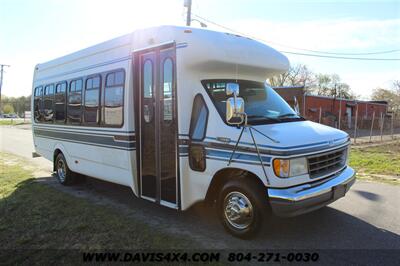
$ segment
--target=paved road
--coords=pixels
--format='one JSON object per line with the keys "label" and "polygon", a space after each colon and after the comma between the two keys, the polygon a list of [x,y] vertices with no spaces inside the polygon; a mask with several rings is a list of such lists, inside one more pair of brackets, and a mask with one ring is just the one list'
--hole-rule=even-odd
{"label": "paved road", "polygon": [[[203,246],[209,248],[233,248],[242,249],[255,248],[259,249],[270,248],[289,249],[293,248],[312,249],[400,249],[400,186],[363,182],[357,181],[346,197],[318,211],[298,217],[289,219],[272,218],[266,229],[255,239],[250,241],[245,241],[234,238],[224,232],[213,212],[201,206],[197,206],[188,211],[179,214],[172,210],[135,198],[129,188],[91,179],[77,187],[62,187],[49,176],[44,176],[40,180],[68,193],[87,198],[100,204],[112,205],[127,213],[127,218],[133,216],[157,227],[172,233],[189,237]],[[29,158],[32,151],[32,139],[30,130],[7,127],[0,127],[1,144],[0,150],[11,152]],[[51,164],[41,158],[30,159],[30,161],[47,170],[50,176]]]}
{"label": "paved road", "polygon": [[30,161],[44,170],[51,169],[51,163],[47,160],[43,158],[39,158],[32,159],[32,152],[34,151],[33,141],[31,129],[31,124],[23,124],[25,125],[13,126],[0,126],[0,151],[3,151],[15,154],[32,160]]}

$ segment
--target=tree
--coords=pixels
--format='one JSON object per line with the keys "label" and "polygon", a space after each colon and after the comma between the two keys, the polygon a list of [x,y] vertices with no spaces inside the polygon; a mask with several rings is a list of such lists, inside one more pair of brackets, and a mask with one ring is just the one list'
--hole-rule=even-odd
{"label": "tree", "polygon": [[346,83],[342,82],[340,76],[337,74],[316,74],[316,81],[314,85],[310,89],[310,91],[318,95],[328,96],[338,98],[353,99],[357,97],[351,90],[350,86]]}
{"label": "tree", "polygon": [[353,92],[348,84],[344,83],[339,83],[336,88],[337,92],[337,97],[347,99],[355,99],[359,97]]}
{"label": "tree", "polygon": [[332,80],[331,79],[330,75],[326,74],[317,74],[316,77],[316,83],[314,87],[312,88],[316,93],[317,95],[330,96],[331,92],[331,88],[330,85]]}
{"label": "tree", "polygon": [[350,86],[342,81],[338,74],[330,74],[314,73],[305,65],[301,64],[297,64],[290,67],[288,71],[280,75],[273,77],[269,79],[270,84],[274,87],[291,86],[304,86],[306,92],[308,93],[325,96],[346,98],[347,99],[353,99],[357,97],[351,90]]}
{"label": "tree", "polygon": [[312,84],[314,80],[314,74],[310,71],[306,65],[300,64],[296,64],[298,65],[291,66],[288,71],[280,75],[276,76],[273,77],[269,79],[270,84],[274,87],[289,86],[302,86],[306,87]]}
{"label": "tree", "polygon": [[5,104],[3,107],[3,112],[6,114],[14,113],[14,109],[12,105],[10,104]]}
{"label": "tree", "polygon": [[400,113],[400,88],[398,88],[394,85],[393,87],[392,85],[392,89],[380,88],[375,89],[372,94],[371,98],[374,100],[378,100],[382,101],[383,100],[388,102],[389,110],[390,110],[396,113]]}
{"label": "tree", "polygon": [[23,96],[15,98],[16,97],[10,97],[4,96],[2,95],[1,103],[2,105],[3,106],[8,104],[12,106],[14,111],[12,112],[16,112],[19,116],[22,116],[23,115],[25,111],[29,111],[30,110],[31,100],[31,96]]}
{"label": "tree", "polygon": [[400,94],[400,80],[394,80],[392,83],[392,88],[399,96]]}

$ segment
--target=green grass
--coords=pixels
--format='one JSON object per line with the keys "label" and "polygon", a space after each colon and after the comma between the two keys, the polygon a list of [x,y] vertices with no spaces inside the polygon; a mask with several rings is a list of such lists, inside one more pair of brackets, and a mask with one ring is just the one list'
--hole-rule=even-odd
{"label": "green grass", "polygon": [[27,124],[31,122],[28,119],[25,123],[23,120],[7,119],[8,120],[3,119],[1,120],[0,121],[0,126],[9,125],[16,125]]}
{"label": "green grass", "polygon": [[140,221],[128,217],[120,211],[92,203],[84,199],[79,199],[56,190],[47,185],[40,183],[32,177],[32,169],[24,169],[20,166],[22,162],[20,158],[8,154],[0,153],[0,261],[7,264],[26,263],[23,256],[10,256],[9,252],[2,254],[2,249],[24,249],[29,255],[29,260],[46,264],[53,259],[59,259],[59,257],[51,258],[48,252],[44,255],[37,250],[52,249],[72,249],[85,250],[126,249],[130,250],[143,249],[189,248],[196,244],[186,239],[168,235],[153,228]]}
{"label": "green grass", "polygon": [[[349,164],[359,173],[359,177],[363,178],[364,177],[370,179],[377,179],[377,181],[384,181],[386,179],[395,183],[399,183],[400,177],[400,142],[395,142],[397,143],[393,143],[376,146],[368,147],[356,147],[352,148],[350,155],[350,160]],[[383,176],[389,176],[386,178]]]}

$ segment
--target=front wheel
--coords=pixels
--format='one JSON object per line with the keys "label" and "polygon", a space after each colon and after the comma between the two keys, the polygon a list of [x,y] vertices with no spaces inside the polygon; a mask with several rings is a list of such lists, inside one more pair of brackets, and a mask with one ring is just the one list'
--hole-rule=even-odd
{"label": "front wheel", "polygon": [[266,195],[262,195],[262,190],[260,186],[257,182],[252,182],[252,180],[231,180],[223,186],[218,203],[218,210],[221,222],[226,230],[234,236],[245,239],[250,238],[261,229],[263,222],[265,219],[267,204]]}

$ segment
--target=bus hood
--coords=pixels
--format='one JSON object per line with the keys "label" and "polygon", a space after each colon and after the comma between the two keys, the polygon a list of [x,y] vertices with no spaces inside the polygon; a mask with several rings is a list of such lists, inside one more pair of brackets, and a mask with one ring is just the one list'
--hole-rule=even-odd
{"label": "bus hood", "polygon": [[[300,151],[330,148],[348,142],[348,134],[340,130],[327,126],[309,121],[299,121],[297,122],[290,122],[253,126],[254,130],[253,131],[254,137],[258,145],[262,148],[269,148],[275,150],[287,151],[288,155],[293,153],[294,150]],[[247,136],[246,141],[252,142],[250,136]],[[266,137],[267,136],[279,142],[278,144]],[[283,156],[286,153],[282,153]]]}

